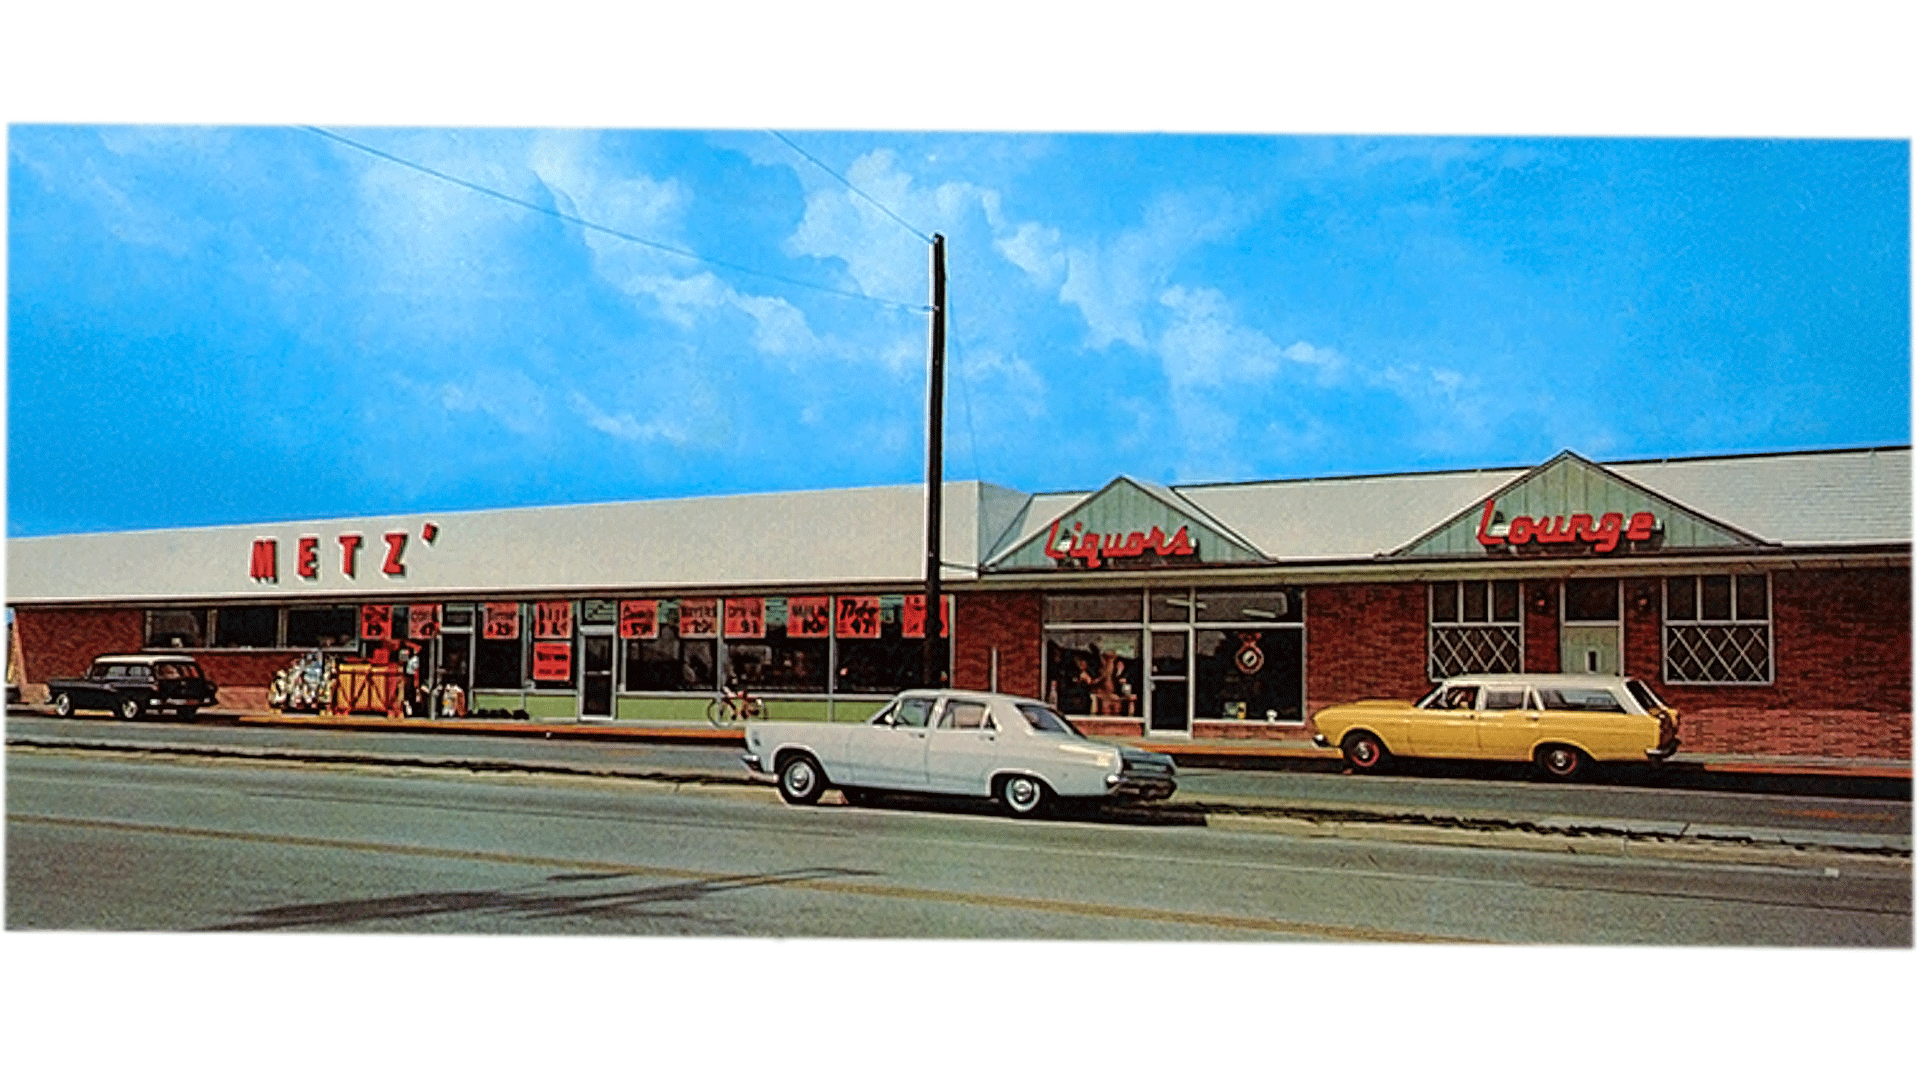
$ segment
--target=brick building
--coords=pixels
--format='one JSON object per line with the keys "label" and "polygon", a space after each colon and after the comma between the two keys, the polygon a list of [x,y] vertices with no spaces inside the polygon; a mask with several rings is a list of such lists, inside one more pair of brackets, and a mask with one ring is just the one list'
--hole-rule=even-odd
{"label": "brick building", "polygon": [[[1892,448],[1598,463],[1569,452],[1535,467],[1170,487],[1120,477],[1098,491],[1029,495],[978,482],[948,484],[943,503],[952,682],[1048,698],[1093,731],[1221,738],[1300,737],[1317,708],[1366,696],[1415,697],[1437,678],[1466,671],[1607,671],[1643,677],[1680,710],[1686,750],[1910,759],[1911,753],[1910,448]],[[383,660],[409,641],[421,650],[420,683],[458,684],[470,706],[594,720],[697,718],[722,681],[754,689],[783,717],[855,718],[918,678],[926,620],[920,590],[923,490],[899,487],[10,540],[9,592],[28,697],[40,701],[47,677],[77,674],[97,652],[183,649],[200,658],[231,708],[262,709],[271,675],[314,649]]]}

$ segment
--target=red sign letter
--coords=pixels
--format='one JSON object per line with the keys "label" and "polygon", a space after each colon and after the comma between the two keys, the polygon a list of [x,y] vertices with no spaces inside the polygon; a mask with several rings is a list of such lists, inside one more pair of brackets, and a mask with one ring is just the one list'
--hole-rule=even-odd
{"label": "red sign letter", "polygon": [[357,534],[343,534],[338,538],[342,549],[342,574],[350,578],[356,575],[356,555],[363,538]]}
{"label": "red sign letter", "polygon": [[317,551],[318,537],[302,536],[297,543],[297,572],[301,577],[310,579],[317,578]]}
{"label": "red sign letter", "polygon": [[407,540],[407,534],[403,532],[392,532],[385,535],[387,546],[386,558],[382,568],[382,574],[394,576],[404,576],[406,571],[401,561],[402,554]]}
{"label": "red sign letter", "polygon": [[272,538],[256,538],[253,543],[251,552],[250,575],[255,581],[264,581],[277,582],[277,540]]}

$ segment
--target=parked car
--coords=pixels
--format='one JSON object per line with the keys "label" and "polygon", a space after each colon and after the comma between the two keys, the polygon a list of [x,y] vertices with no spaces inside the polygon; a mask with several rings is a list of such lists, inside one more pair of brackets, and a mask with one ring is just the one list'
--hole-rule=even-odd
{"label": "parked car", "polygon": [[1038,700],[981,692],[922,690],[902,692],[865,723],[755,722],[747,724],[745,764],[756,777],[774,779],[784,800],[793,804],[814,804],[827,788],[838,788],[851,804],[865,803],[874,792],[891,791],[977,796],[994,799],[1013,817],[1043,814],[1055,800],[1147,800],[1168,798],[1176,788],[1174,761],[1165,754],[1089,740],[1051,706]]}
{"label": "parked car", "polygon": [[92,662],[86,675],[80,678],[57,678],[48,680],[48,698],[58,716],[65,718],[80,709],[111,711],[124,719],[133,720],[150,711],[167,711],[185,719],[193,716],[201,707],[215,703],[218,687],[205,677],[196,661],[189,656],[169,654],[101,655]]}
{"label": "parked car", "polygon": [[1679,746],[1677,712],[1665,704],[1643,680],[1613,676],[1482,674],[1447,678],[1414,704],[1393,700],[1369,700],[1329,707],[1313,715],[1316,744],[1339,747],[1355,772],[1375,772],[1396,756],[1533,762],[1548,778],[1568,779],[1584,771],[1592,762],[1659,761],[1671,756]]}

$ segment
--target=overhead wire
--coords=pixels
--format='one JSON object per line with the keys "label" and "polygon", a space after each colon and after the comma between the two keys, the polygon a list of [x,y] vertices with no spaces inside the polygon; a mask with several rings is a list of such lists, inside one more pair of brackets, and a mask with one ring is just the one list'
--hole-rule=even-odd
{"label": "overhead wire", "polygon": [[837,179],[851,191],[883,213],[924,242],[930,245],[934,242],[932,237],[905,220],[891,209],[855,185],[844,176],[830,167],[777,130],[767,129],[769,133],[822,170]]}
{"label": "overhead wire", "polygon": [[948,339],[949,351],[955,361],[952,366],[954,381],[959,384],[963,406],[966,414],[970,456],[972,457],[974,469],[973,478],[977,480],[984,475],[979,457],[975,428],[974,411],[963,366],[960,362],[960,351],[958,347],[960,339],[950,297],[947,312],[949,332]]}
{"label": "overhead wire", "polygon": [[486,196],[504,201],[592,231],[608,235],[668,254],[724,268],[739,273],[833,295],[865,301],[896,309],[922,313],[930,311],[930,305],[906,303],[809,282],[719,259],[651,240],[574,215],[535,203],[385,151],[317,126],[305,125],[302,129],[370,155]]}

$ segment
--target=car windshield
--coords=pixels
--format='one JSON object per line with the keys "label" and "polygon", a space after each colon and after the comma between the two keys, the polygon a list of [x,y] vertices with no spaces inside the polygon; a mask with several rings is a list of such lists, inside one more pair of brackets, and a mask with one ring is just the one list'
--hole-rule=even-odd
{"label": "car windshield", "polygon": [[1017,707],[1033,729],[1038,732],[1061,734],[1084,739],[1085,735],[1076,728],[1064,717],[1047,706],[1029,703],[1023,703]]}

